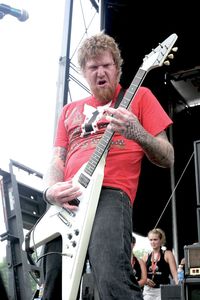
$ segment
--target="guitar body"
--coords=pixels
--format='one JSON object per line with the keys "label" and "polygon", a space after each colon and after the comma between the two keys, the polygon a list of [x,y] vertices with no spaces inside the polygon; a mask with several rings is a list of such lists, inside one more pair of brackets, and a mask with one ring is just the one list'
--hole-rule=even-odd
{"label": "guitar body", "polygon": [[[30,246],[33,250],[57,237],[61,234],[62,240],[62,300],[76,300],[83,268],[88,246],[93,223],[104,176],[105,156],[103,156],[100,161],[86,189],[82,185],[81,188],[83,193],[79,199],[80,201],[77,211],[71,213],[58,206],[52,205],[32,230],[30,238]],[[83,172],[85,165],[83,166],[73,179],[75,183],[79,177],[79,173]]]}

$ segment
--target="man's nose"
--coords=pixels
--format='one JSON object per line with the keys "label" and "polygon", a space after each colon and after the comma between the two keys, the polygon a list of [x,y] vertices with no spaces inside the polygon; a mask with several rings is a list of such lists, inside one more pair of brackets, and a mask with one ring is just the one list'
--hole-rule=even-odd
{"label": "man's nose", "polygon": [[105,73],[105,68],[103,67],[105,66],[99,65],[97,69],[98,76],[99,75],[101,75]]}

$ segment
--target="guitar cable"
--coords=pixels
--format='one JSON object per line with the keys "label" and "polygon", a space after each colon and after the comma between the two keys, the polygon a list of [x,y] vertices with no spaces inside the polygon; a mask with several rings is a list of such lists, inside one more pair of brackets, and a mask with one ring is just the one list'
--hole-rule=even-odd
{"label": "guitar cable", "polygon": [[[41,254],[43,255],[38,256],[37,249],[35,242],[34,235],[35,229],[37,225],[45,213],[36,221],[36,222],[30,231],[26,234],[25,241],[25,249],[27,254],[28,260],[30,264],[38,267],[38,262],[43,258],[49,255],[55,254],[63,256],[67,256],[72,257],[72,254],[69,254],[60,252],[52,251],[47,253]],[[39,284],[38,278],[40,277],[39,272],[36,270],[32,271],[30,271],[30,274],[37,284]],[[33,248],[34,249],[30,248],[30,238],[32,232],[32,236]],[[35,256],[35,261],[32,256],[34,252]],[[44,244],[42,247],[44,248]]]}
{"label": "guitar cable", "polygon": [[156,228],[158,225],[166,209],[172,198],[173,197],[176,190],[179,185],[180,182],[188,167],[194,155],[194,153],[193,151],[184,169],[177,182],[177,183],[174,188],[164,208],[161,214],[156,223],[154,228]]}

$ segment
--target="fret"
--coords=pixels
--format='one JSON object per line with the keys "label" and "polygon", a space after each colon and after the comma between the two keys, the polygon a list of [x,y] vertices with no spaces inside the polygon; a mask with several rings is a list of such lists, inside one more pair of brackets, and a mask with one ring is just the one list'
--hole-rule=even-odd
{"label": "fret", "polygon": [[106,130],[102,137],[99,141],[94,152],[91,157],[86,166],[84,170],[88,175],[92,176],[101,158],[108,147],[112,137],[114,133],[113,131],[106,129]]}
{"label": "fret", "polygon": [[140,68],[136,75],[127,91],[124,97],[121,102],[120,107],[127,108],[132,100],[136,92],[141,85],[147,73],[147,72],[141,69]]}

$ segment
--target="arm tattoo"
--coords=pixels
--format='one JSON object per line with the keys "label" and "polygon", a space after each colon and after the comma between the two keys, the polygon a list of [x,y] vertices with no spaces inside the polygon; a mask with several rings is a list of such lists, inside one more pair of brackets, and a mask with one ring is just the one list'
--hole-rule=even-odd
{"label": "arm tattoo", "polygon": [[141,144],[149,160],[153,163],[161,167],[168,168],[172,166],[174,162],[174,152],[173,147],[170,142],[169,142],[166,134],[165,131],[163,131],[155,137],[148,134],[146,136],[145,142]]}
{"label": "arm tattoo", "polygon": [[66,156],[67,153],[65,148],[60,147],[56,147],[58,148],[55,148],[54,155],[57,156],[58,156],[58,157],[62,162],[63,160],[63,166],[65,166]]}
{"label": "arm tattoo", "polygon": [[169,142],[165,131],[162,132],[155,137],[151,135],[143,128],[141,124],[134,121],[128,120],[126,123],[125,129],[123,133],[126,138],[135,140],[143,149],[146,155],[151,162],[161,167],[167,168],[172,166],[174,162],[174,152],[173,147],[170,142]]}
{"label": "arm tattoo", "polygon": [[54,150],[52,159],[50,165],[44,178],[45,185],[48,186],[52,185],[56,183],[64,180],[64,172],[65,164],[67,153],[66,149],[62,147],[56,147]]}

